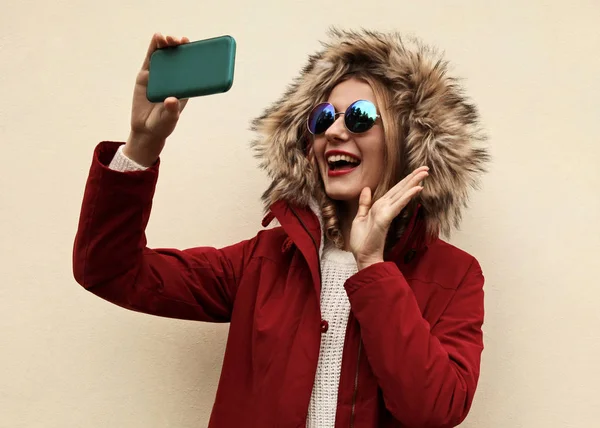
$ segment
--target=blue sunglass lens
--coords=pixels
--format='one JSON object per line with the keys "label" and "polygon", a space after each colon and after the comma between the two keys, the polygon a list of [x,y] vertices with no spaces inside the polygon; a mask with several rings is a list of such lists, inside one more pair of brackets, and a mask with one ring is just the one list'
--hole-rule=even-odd
{"label": "blue sunglass lens", "polygon": [[351,132],[356,133],[366,132],[368,130],[373,126],[377,118],[377,111],[375,105],[369,101],[364,100],[360,100],[355,102],[349,107],[344,116],[345,122],[347,127]]}
{"label": "blue sunglass lens", "polygon": [[311,133],[316,135],[320,134],[324,132],[334,123],[335,119],[335,110],[332,105],[327,103],[323,103],[316,106],[311,113],[308,119],[308,128]]}

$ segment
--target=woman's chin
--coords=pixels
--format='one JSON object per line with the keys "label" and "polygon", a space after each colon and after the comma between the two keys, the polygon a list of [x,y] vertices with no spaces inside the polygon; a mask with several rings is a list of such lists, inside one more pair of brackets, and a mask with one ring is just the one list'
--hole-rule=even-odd
{"label": "woman's chin", "polygon": [[360,195],[359,191],[348,190],[334,189],[326,189],[327,196],[331,199],[337,201],[344,202],[353,201],[358,199]]}

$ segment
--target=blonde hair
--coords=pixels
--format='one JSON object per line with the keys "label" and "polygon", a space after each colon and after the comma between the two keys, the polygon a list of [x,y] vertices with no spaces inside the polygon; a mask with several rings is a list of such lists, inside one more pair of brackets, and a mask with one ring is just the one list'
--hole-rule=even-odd
{"label": "blonde hair", "polygon": [[[384,166],[381,179],[372,196],[372,204],[379,199],[406,175],[403,148],[404,137],[401,133],[400,119],[395,117],[391,113],[392,95],[383,82],[369,74],[359,71],[344,75],[337,83],[353,78],[365,81],[373,91],[383,126],[385,147],[384,152]],[[331,242],[339,249],[344,248],[344,241],[341,231],[338,212],[340,208],[339,202],[328,197],[325,191],[324,184],[318,168],[312,146],[309,155],[320,191],[320,200],[318,200],[321,209],[325,231],[325,239]],[[390,248],[403,232],[410,216],[410,212],[414,209],[414,204],[410,204],[394,221],[391,226],[386,243],[386,251]]]}

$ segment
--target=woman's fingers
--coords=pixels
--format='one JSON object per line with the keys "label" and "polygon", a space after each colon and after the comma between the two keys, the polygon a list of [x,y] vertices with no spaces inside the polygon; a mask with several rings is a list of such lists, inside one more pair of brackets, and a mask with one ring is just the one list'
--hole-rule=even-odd
{"label": "woman's fingers", "polygon": [[365,187],[361,192],[359,198],[359,205],[356,217],[358,218],[367,216],[369,212],[371,205],[371,191],[369,187]]}
{"label": "woman's fingers", "polygon": [[398,183],[383,196],[377,203],[382,206],[378,210],[380,209],[386,221],[390,220],[396,217],[409,202],[411,199],[423,190],[423,188],[420,184],[428,175],[429,167],[422,167],[418,168]]}
{"label": "woman's fingers", "polygon": [[190,42],[189,38],[185,37],[178,38],[174,36],[168,35],[166,36],[160,33],[155,33],[152,37],[142,68],[144,70],[148,70],[149,68],[150,59],[153,53],[158,49],[170,46],[176,46],[182,44],[188,43]]}
{"label": "woman's fingers", "polygon": [[179,111],[179,102],[177,98],[173,97],[168,97],[170,98],[165,99],[164,104],[165,109],[166,109],[170,112],[174,113]]}
{"label": "woman's fingers", "polygon": [[164,105],[165,109],[172,113],[182,112],[186,105],[189,99],[185,98],[186,99],[178,99],[175,97],[170,97],[166,99],[165,98]]}
{"label": "woman's fingers", "polygon": [[166,47],[168,44],[168,42],[167,37],[166,37],[160,33],[157,33],[156,37],[157,39],[157,47],[158,49]]}
{"label": "woman's fingers", "polygon": [[158,48],[158,44],[159,34],[155,33],[152,37],[142,66],[142,70],[148,70],[149,68],[150,58],[153,52]]}
{"label": "woman's fingers", "polygon": [[385,195],[393,201],[408,189],[413,187],[425,179],[429,174],[429,168],[425,166],[418,168],[398,183]]}
{"label": "woman's fingers", "polygon": [[177,37],[169,35],[167,35],[165,39],[168,46],[176,46],[182,44],[189,43],[189,38],[185,37]]}
{"label": "woman's fingers", "polygon": [[405,192],[396,200],[391,202],[392,219],[399,215],[402,210],[410,201],[414,197],[418,194],[423,190],[423,186],[414,186]]}

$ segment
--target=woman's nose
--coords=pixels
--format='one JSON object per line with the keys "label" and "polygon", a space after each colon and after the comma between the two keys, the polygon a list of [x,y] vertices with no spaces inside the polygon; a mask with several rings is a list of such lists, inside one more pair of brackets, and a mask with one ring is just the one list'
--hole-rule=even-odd
{"label": "woman's nose", "polygon": [[334,141],[344,141],[349,138],[349,134],[344,124],[344,119],[343,115],[339,115],[332,125],[329,127],[325,133],[325,135],[329,140]]}

